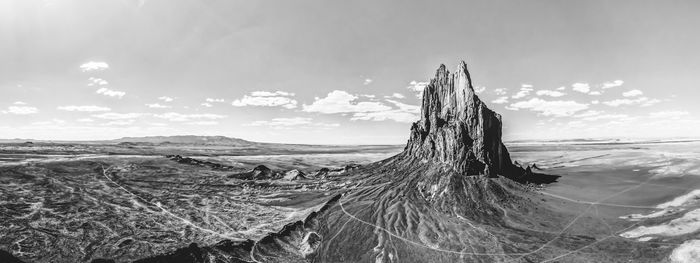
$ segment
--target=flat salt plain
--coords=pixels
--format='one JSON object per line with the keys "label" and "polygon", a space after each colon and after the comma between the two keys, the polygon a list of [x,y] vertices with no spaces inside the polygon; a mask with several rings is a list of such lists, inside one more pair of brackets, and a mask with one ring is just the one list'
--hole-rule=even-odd
{"label": "flat salt plain", "polygon": [[[352,163],[363,164],[385,159],[401,151],[403,147],[344,147],[342,151],[323,150],[315,152],[308,147],[302,152],[287,151],[275,152],[256,151],[250,154],[233,148],[236,154],[227,154],[225,147],[188,149],[86,145],[34,145],[12,144],[0,146],[0,221],[7,222],[0,226],[0,249],[10,252],[28,262],[85,262],[99,257],[119,258],[126,261],[186,246],[190,243],[213,244],[224,238],[255,239],[281,228],[284,224],[303,218],[338,189],[350,184],[341,177],[319,180],[246,182],[228,178],[228,174],[248,170],[260,164],[279,170],[299,169],[308,174],[323,167],[336,168]],[[700,262],[700,142],[663,142],[659,143],[508,144],[513,159],[524,164],[535,164],[545,173],[563,176],[558,181],[539,190],[550,206],[572,213],[583,213],[587,216],[598,218],[600,227],[609,228],[615,238],[638,242],[644,242],[673,245],[666,260],[673,262]],[[175,163],[162,156],[172,153],[233,166],[234,170],[226,171]],[[592,205],[592,209],[584,211],[575,203]]]}

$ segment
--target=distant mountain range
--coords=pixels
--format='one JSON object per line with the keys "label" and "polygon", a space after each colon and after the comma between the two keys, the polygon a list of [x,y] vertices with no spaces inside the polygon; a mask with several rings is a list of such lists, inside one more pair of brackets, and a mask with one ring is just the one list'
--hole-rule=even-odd
{"label": "distant mountain range", "polygon": [[136,137],[125,137],[118,139],[107,141],[105,142],[118,143],[139,143],[162,144],[173,144],[196,145],[210,145],[233,146],[253,146],[261,143],[248,141],[243,139],[220,136],[207,136],[185,135],[178,135],[176,136],[158,136]]}
{"label": "distant mountain range", "polygon": [[46,140],[24,139],[19,138],[11,139],[0,139],[0,143],[23,143],[27,142],[44,143],[65,143],[88,144],[118,144],[123,143],[146,144],[171,144],[194,145],[209,145],[232,146],[250,146],[262,144],[241,139],[222,136],[208,136],[186,135],[179,135],[175,136],[157,136],[135,137],[124,137],[119,139],[109,140],[72,141],[70,140]]}

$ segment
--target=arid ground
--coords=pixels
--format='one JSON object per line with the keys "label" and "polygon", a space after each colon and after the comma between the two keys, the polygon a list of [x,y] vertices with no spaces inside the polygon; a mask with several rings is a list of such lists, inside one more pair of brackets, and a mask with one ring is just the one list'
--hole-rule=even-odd
{"label": "arid ground", "polygon": [[[0,248],[26,262],[89,262],[95,259],[106,258],[127,262],[185,247],[192,243],[210,245],[225,239],[235,240],[258,239],[314,212],[333,196],[355,187],[354,177],[344,177],[348,164],[366,164],[388,158],[402,150],[402,146],[286,147],[284,151],[277,148],[265,152],[222,147],[196,147],[188,148],[130,145],[13,143],[0,146],[0,239]],[[508,145],[514,160],[524,164],[537,164],[538,172],[561,176],[557,182],[543,186],[531,185],[543,204],[560,213],[568,224],[556,225],[547,235],[577,234],[582,238],[566,250],[547,251],[547,244],[534,253],[542,253],[539,262],[577,262],[577,255],[602,252],[628,254],[630,258],[650,262],[697,262],[700,244],[700,142],[650,142],[646,143],[602,143],[570,144],[520,143]],[[258,165],[264,165],[280,176],[257,180],[241,179],[235,175],[248,172]],[[177,154],[209,163],[199,164],[177,162],[164,155]],[[305,176],[285,180],[281,175],[292,169],[300,170]],[[344,207],[351,213],[361,211],[360,202]],[[401,240],[413,245],[420,246],[421,240]],[[533,262],[525,256],[513,262]],[[359,220],[348,215],[343,221]],[[318,172],[323,168],[329,168],[328,172]]]}

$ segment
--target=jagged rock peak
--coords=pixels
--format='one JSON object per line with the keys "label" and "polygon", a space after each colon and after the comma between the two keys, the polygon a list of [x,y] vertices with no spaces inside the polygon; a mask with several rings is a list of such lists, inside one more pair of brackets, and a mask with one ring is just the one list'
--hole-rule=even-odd
{"label": "jagged rock peak", "polygon": [[513,167],[508,151],[501,141],[501,116],[488,108],[478,97],[474,91],[466,63],[462,61],[458,66],[456,72],[450,73],[444,65],[440,65],[434,77],[424,90],[421,111],[421,119],[412,125],[410,138],[404,151],[403,156],[410,158],[416,158],[449,164],[457,171],[470,175],[484,174],[491,177],[509,172]]}

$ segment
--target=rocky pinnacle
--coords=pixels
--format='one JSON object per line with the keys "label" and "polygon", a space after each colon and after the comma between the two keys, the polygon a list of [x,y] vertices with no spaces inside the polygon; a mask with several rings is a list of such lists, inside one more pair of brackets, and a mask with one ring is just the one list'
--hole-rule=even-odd
{"label": "rocky pinnacle", "polygon": [[478,98],[473,89],[466,63],[462,61],[459,65],[455,73],[450,73],[444,65],[440,65],[434,77],[424,90],[421,111],[421,119],[412,125],[410,138],[403,153],[407,157],[447,164],[453,167],[456,171],[469,175],[485,175],[493,178],[498,174],[504,175],[514,168],[507,150],[501,141],[502,127],[500,115],[491,110]]}

